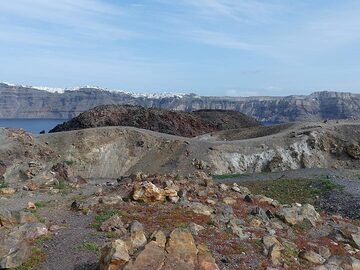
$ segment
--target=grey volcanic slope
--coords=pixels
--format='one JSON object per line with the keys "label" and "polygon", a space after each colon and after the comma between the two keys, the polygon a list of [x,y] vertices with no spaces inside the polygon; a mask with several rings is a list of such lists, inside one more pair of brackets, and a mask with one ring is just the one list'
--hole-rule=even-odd
{"label": "grey volcanic slope", "polygon": [[187,137],[193,137],[210,132],[228,129],[233,129],[253,127],[258,127],[259,123],[253,118],[247,116],[239,112],[220,110],[207,110],[192,112],[173,111],[169,110],[154,108],[145,108],[140,106],[124,105],[102,105],[85,112],[65,123],[58,125],[49,132],[55,132],[68,131],[89,128],[109,126],[130,126],[170,134]]}
{"label": "grey volcanic slope", "polygon": [[21,86],[13,86],[5,84],[0,84],[0,118],[46,118],[69,119],[83,112],[100,105],[111,104],[126,104],[169,109],[174,110],[194,111],[202,109],[210,109],[233,110],[241,112],[254,117],[260,121],[281,122],[333,119],[346,119],[360,117],[360,94],[332,92],[316,92],[307,96],[265,97],[203,97],[192,94],[186,95],[163,95],[158,97],[154,96],[136,95],[124,92],[114,92],[93,88],[81,88],[75,91],[66,91],[62,93],[54,93]]}

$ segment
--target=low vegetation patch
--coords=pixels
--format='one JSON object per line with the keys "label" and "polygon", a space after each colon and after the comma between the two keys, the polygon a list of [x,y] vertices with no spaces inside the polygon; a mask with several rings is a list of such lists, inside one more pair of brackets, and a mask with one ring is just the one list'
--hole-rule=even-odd
{"label": "low vegetation patch", "polygon": [[0,180],[0,188],[5,188],[9,187],[8,183],[5,182],[5,180]]}
{"label": "low vegetation patch", "polygon": [[252,181],[242,182],[241,185],[248,187],[252,193],[257,194],[262,194],[271,198],[278,200],[280,203],[285,204],[293,203],[297,202],[302,203],[307,203],[314,204],[318,196],[320,196],[332,190],[337,189],[341,189],[342,186],[333,183],[329,180],[295,179],[280,179],[278,180],[256,181]]}
{"label": "low vegetation patch", "polygon": [[96,253],[98,255],[100,255],[100,252],[101,250],[98,244],[93,242],[84,242],[79,248],[81,249],[90,251]]}
{"label": "low vegetation patch", "polygon": [[97,229],[99,229],[102,223],[104,222],[113,216],[118,215],[119,213],[118,211],[114,210],[110,210],[105,212],[104,212],[96,216],[94,222],[92,224],[93,227]]}

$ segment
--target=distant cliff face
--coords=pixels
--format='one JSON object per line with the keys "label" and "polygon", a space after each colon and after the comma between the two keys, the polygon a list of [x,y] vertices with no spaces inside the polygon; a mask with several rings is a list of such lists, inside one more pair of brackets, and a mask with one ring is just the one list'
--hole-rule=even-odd
{"label": "distant cliff face", "polygon": [[239,111],[256,118],[260,121],[279,122],[332,119],[340,119],[360,117],[360,94],[332,92],[317,92],[307,96],[269,97],[201,97],[193,94],[185,95],[141,95],[124,92],[108,91],[91,87],[68,91],[44,91],[32,87],[16,86],[0,83],[0,118],[44,118],[69,119],[87,110],[99,105],[112,104],[127,104],[187,111],[191,111],[203,109],[219,109]]}

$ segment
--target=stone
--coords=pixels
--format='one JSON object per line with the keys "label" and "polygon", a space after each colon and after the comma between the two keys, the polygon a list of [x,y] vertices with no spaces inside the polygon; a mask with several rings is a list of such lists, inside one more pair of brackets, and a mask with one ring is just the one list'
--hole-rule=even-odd
{"label": "stone", "polygon": [[35,191],[39,189],[39,184],[37,184],[37,183],[33,181],[29,181],[24,187],[23,185],[23,189],[29,191]]}
{"label": "stone", "polygon": [[134,186],[133,196],[132,196],[135,201],[137,201],[141,200],[145,202],[154,202],[158,201],[163,202],[165,201],[165,195],[164,190],[157,187],[152,183],[150,182],[145,182],[140,184],[138,184]]}
{"label": "stone", "polygon": [[306,205],[295,205],[291,207],[284,207],[280,209],[276,212],[276,216],[277,216],[284,221],[289,224],[292,225],[303,222],[305,220],[309,221],[313,226],[316,226],[316,222],[320,221],[320,215],[318,214],[313,206],[309,204],[304,204]]}
{"label": "stone", "polygon": [[161,269],[162,265],[164,264],[165,256],[165,252],[164,248],[160,247],[156,242],[152,241],[145,246],[144,250],[141,251],[135,259],[127,264],[124,268],[124,270],[157,270]]}
{"label": "stone", "polygon": [[71,209],[75,211],[80,211],[84,209],[84,204],[75,200],[76,201],[73,201],[71,205]]}
{"label": "stone", "polygon": [[197,262],[197,255],[198,251],[194,241],[193,237],[190,232],[186,229],[179,229],[179,228],[172,231],[166,246],[167,255],[166,256],[165,264],[163,269],[179,270],[183,270],[190,269],[195,270]]}
{"label": "stone", "polygon": [[198,244],[200,245],[197,245],[198,253],[198,269],[201,270],[220,270],[207,246],[202,244]]}
{"label": "stone", "polygon": [[271,198],[267,197],[263,195],[255,195],[254,198],[260,203],[265,203],[271,205],[274,200]]}
{"label": "stone", "polygon": [[216,205],[216,201],[211,199],[207,199],[206,202],[208,204],[212,205]]}
{"label": "stone", "polygon": [[269,218],[265,211],[260,207],[255,207],[255,208],[251,210],[251,215],[253,215],[257,217],[258,217],[265,222],[269,222],[270,219]]}
{"label": "stone", "polygon": [[222,184],[219,185],[220,189],[223,191],[227,191],[229,188],[227,185],[222,183]]}
{"label": "stone", "polygon": [[322,256],[315,252],[311,250],[307,251],[304,251],[300,252],[299,257],[308,261],[315,264],[321,264],[325,263],[326,259],[322,257]]}
{"label": "stone", "polygon": [[356,233],[350,234],[351,243],[350,244],[354,247],[358,249],[360,249],[360,232]]}
{"label": "stone", "polygon": [[110,217],[110,218],[102,223],[100,227],[100,231],[109,232],[116,232],[120,234],[120,235],[124,235],[126,234],[126,230],[123,223],[121,219],[118,215],[117,215]]}
{"label": "stone", "polygon": [[360,145],[358,144],[351,144],[346,147],[346,151],[349,156],[354,159],[360,159]]}
{"label": "stone", "polygon": [[136,249],[143,246],[147,243],[147,240],[145,235],[143,226],[140,222],[136,221],[133,221],[130,226],[130,241],[129,250]]}
{"label": "stone", "polygon": [[29,212],[21,211],[19,212],[13,213],[13,214],[16,218],[18,222],[18,223],[22,224],[32,222],[37,222],[38,220],[36,216],[33,213]]}
{"label": "stone", "polygon": [[128,250],[126,242],[122,240],[118,239],[109,243],[102,249],[100,261],[100,270],[115,270],[122,269],[126,263],[130,261],[129,251]]}
{"label": "stone", "polygon": [[331,255],[330,249],[324,246],[319,246],[318,249],[318,254],[324,258],[325,259],[327,259],[332,256]]}
{"label": "stone", "polygon": [[122,202],[123,201],[121,197],[122,196],[104,196],[100,198],[99,199],[99,203],[101,203],[105,205],[110,205],[110,206],[118,204]]}
{"label": "stone", "polygon": [[248,239],[249,237],[249,235],[244,233],[242,228],[241,225],[242,221],[238,219],[234,218],[232,218],[227,225],[227,226],[231,231],[231,232],[237,236],[241,239]]}
{"label": "stone", "polygon": [[350,270],[360,270],[360,260],[350,256],[332,256],[325,262],[326,263],[313,269],[318,270],[335,270],[339,269]]}
{"label": "stone", "polygon": [[22,239],[10,236],[0,239],[0,269],[10,269],[15,268],[19,266],[27,259],[30,254],[30,247],[29,245],[26,241],[22,241]]}
{"label": "stone", "polygon": [[189,202],[189,207],[194,213],[203,215],[210,216],[213,212],[214,210],[210,207],[203,204],[199,202],[191,202],[190,204]]}
{"label": "stone", "polygon": [[264,254],[270,258],[272,262],[272,264],[276,266],[280,265],[281,255],[281,251],[284,249],[282,245],[277,239],[275,236],[264,236],[262,240],[264,245]]}
{"label": "stone", "polygon": [[18,222],[18,221],[11,211],[4,209],[0,209],[0,228],[3,227],[11,227],[15,226]]}
{"label": "stone", "polygon": [[230,197],[225,197],[223,200],[224,203],[230,205],[236,204],[236,200],[234,198]]}
{"label": "stone", "polygon": [[42,223],[35,222],[31,223],[26,223],[20,226],[14,228],[9,235],[20,239],[26,239],[30,240],[35,239],[41,236],[48,234],[48,230],[47,227]]}
{"label": "stone", "polygon": [[189,231],[193,234],[192,235],[198,236],[197,235],[199,234],[197,233],[205,229],[204,227],[193,222],[190,222],[188,226]]}
{"label": "stone", "polygon": [[0,195],[3,195],[8,196],[12,195],[17,191],[13,188],[7,187],[3,188],[0,188]]}
{"label": "stone", "polygon": [[231,189],[234,191],[235,191],[245,196],[246,195],[247,195],[251,194],[250,190],[246,187],[242,186],[238,186],[235,182]]}
{"label": "stone", "polygon": [[248,203],[252,203],[253,201],[250,195],[246,195],[244,198],[244,201]]}
{"label": "stone", "polygon": [[52,167],[52,171],[54,174],[56,179],[60,181],[63,181],[68,182],[72,184],[78,184],[76,185],[85,184],[87,181],[85,179],[80,176],[76,175],[70,166],[64,163],[58,163]]}
{"label": "stone", "polygon": [[150,239],[154,242],[160,247],[163,247],[164,248],[166,244],[166,237],[163,231],[159,230],[157,231],[156,231],[151,235]]}
{"label": "stone", "polygon": [[27,209],[31,210],[35,210],[36,209],[36,205],[32,202],[28,202],[27,207]]}
{"label": "stone", "polygon": [[262,223],[262,221],[258,218],[252,218],[249,223],[250,226],[253,227],[260,227]]}
{"label": "stone", "polygon": [[320,220],[320,216],[315,209],[314,206],[313,206],[309,204],[306,204],[302,206],[300,210],[300,214],[303,218],[303,219],[307,220],[314,226],[316,226],[316,222],[317,222]]}

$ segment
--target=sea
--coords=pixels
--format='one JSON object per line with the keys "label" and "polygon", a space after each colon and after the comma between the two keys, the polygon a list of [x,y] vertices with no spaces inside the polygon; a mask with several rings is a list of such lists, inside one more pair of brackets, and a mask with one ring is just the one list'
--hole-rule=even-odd
{"label": "sea", "polygon": [[29,132],[35,134],[39,134],[43,129],[46,133],[47,132],[53,128],[57,125],[67,121],[68,120],[60,119],[0,119],[0,127],[22,128],[23,129]]}

